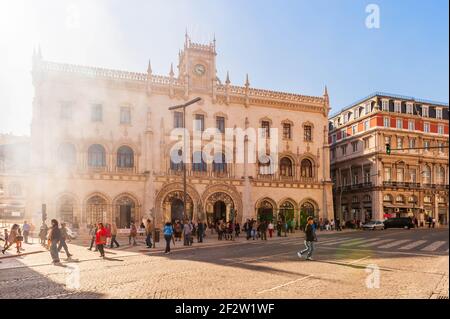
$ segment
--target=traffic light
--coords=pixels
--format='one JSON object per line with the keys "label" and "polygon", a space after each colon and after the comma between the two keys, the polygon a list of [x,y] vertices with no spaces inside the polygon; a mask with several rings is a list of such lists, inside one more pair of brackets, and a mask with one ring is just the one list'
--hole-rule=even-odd
{"label": "traffic light", "polygon": [[384,146],[386,146],[386,154],[389,155],[391,154],[391,148],[389,143],[388,143]]}
{"label": "traffic light", "polygon": [[46,204],[42,204],[42,220],[44,223],[47,219]]}

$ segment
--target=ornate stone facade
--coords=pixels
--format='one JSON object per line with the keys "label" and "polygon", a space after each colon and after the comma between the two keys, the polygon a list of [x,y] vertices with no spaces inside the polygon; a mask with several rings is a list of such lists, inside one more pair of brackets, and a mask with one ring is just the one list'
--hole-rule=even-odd
{"label": "ornate stone facade", "polygon": [[[172,129],[183,125],[179,112],[167,110],[171,106],[181,104],[195,97],[202,97],[200,102],[186,109],[186,126],[189,132],[194,132],[194,118],[201,122],[202,128],[259,128],[267,126],[279,129],[278,144],[278,159],[265,166],[260,162],[250,162],[247,155],[242,163],[236,161],[223,163],[215,158],[236,153],[236,145],[226,146],[222,153],[214,153],[214,162],[196,164],[186,163],[188,200],[185,213],[194,219],[211,220],[218,218],[230,219],[230,212],[234,212],[238,221],[258,217],[259,204],[266,199],[272,204],[272,211],[264,211],[276,219],[281,208],[292,207],[293,219],[297,220],[302,205],[310,206],[310,213],[318,217],[333,218],[332,186],[329,174],[329,154],[327,117],[330,109],[327,91],[322,97],[316,97],[251,88],[248,75],[243,86],[231,85],[229,73],[224,84],[216,74],[216,42],[206,45],[193,43],[187,35],[184,48],[180,53],[177,77],[171,65],[169,76],[154,75],[149,62],[146,74],[47,62],[38,54],[34,56],[33,79],[35,90],[31,139],[32,153],[32,167],[27,212],[39,210],[42,202],[48,203],[50,217],[64,218],[84,224],[99,219],[116,222],[121,227],[127,226],[131,220],[139,221],[150,216],[152,208],[159,225],[165,221],[183,216],[183,176],[181,166],[171,162],[171,150],[176,142],[170,139]],[[247,138],[244,143],[247,154],[250,147]],[[279,170],[271,171],[269,165],[275,165]]]}
{"label": "ornate stone facade", "polygon": [[[430,215],[442,224],[448,224],[448,190],[449,186],[448,173],[449,111],[448,104],[423,100],[415,98],[384,93],[375,93],[370,96],[352,105],[330,118],[331,168],[331,175],[334,182],[333,194],[336,214],[345,220],[354,219],[382,219],[389,216],[415,216],[422,221]],[[386,144],[390,144],[392,150],[390,155],[386,153]]]}

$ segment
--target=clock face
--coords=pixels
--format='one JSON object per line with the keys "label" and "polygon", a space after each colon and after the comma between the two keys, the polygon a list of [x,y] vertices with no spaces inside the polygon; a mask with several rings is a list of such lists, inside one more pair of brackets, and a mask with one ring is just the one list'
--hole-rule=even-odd
{"label": "clock face", "polygon": [[194,72],[198,75],[202,75],[204,74],[206,69],[205,70],[205,66],[201,64],[196,64],[194,68]]}

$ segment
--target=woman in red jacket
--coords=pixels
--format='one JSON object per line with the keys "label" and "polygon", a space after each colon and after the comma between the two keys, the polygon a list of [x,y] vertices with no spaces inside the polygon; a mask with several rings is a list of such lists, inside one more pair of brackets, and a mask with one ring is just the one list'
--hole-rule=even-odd
{"label": "woman in red jacket", "polygon": [[104,228],[103,223],[98,223],[98,229],[96,235],[96,244],[97,248],[100,253],[100,257],[105,258],[104,247],[105,244],[106,246],[107,236],[107,231],[105,227]]}

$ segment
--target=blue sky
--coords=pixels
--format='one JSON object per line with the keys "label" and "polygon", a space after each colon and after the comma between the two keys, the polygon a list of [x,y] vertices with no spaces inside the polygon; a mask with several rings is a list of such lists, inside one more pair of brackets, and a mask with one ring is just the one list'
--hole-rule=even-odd
{"label": "blue sky", "polygon": [[[2,0],[0,7],[0,71],[0,132],[12,132],[18,134],[28,134],[31,117],[31,103],[33,95],[30,73],[32,48],[40,43],[45,60],[90,65],[145,72],[147,61],[151,57],[154,74],[168,74],[171,61],[176,66],[178,51],[183,46],[185,27],[194,42],[208,42],[216,35],[218,52],[217,61],[218,76],[223,80],[228,69],[233,84],[242,85],[248,72],[253,87],[285,91],[311,95],[322,95],[324,84],[328,86],[332,107],[334,112],[375,91],[381,91],[447,102],[449,94],[449,5],[447,0],[420,1],[416,0],[395,0],[370,1],[348,0],[283,1],[253,0],[239,1],[189,0],[155,1],[133,0],[126,1],[116,0]],[[380,7],[380,29],[366,29],[366,6],[372,3]]]}

